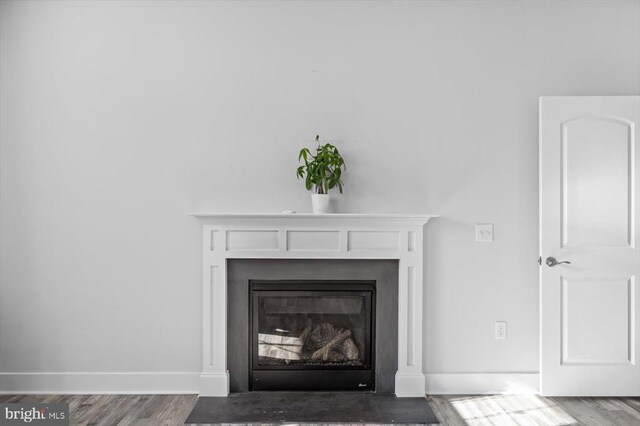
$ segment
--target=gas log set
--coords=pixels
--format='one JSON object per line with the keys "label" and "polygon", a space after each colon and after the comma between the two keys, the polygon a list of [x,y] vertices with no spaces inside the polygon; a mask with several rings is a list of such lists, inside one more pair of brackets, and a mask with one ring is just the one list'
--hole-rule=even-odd
{"label": "gas log set", "polygon": [[286,365],[294,364],[315,365],[363,365],[359,357],[360,351],[353,338],[351,330],[336,328],[326,321],[314,327],[307,327],[299,333],[297,337],[291,336],[292,332],[287,330],[278,328],[274,329],[274,334],[258,333],[258,356],[275,360],[280,360]]}

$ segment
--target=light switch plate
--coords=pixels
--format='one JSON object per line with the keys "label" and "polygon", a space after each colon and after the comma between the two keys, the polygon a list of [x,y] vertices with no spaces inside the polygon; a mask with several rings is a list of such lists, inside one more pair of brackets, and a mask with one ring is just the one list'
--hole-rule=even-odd
{"label": "light switch plate", "polygon": [[494,229],[493,224],[476,224],[476,242],[493,242],[494,238]]}

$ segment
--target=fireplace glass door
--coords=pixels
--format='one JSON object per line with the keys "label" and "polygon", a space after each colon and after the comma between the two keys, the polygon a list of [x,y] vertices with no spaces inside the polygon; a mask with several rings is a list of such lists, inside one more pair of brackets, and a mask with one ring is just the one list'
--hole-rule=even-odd
{"label": "fireplace glass door", "polygon": [[251,335],[251,366],[250,377],[252,390],[372,390],[374,381],[373,362],[373,323],[375,295],[375,282],[332,281],[328,282],[308,281],[251,281],[250,313]]}

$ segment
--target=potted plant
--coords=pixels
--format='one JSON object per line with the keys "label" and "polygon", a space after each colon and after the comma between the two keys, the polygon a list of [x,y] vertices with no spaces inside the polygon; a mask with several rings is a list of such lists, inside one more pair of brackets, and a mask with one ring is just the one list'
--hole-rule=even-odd
{"label": "potted plant", "polygon": [[318,144],[315,155],[307,148],[303,148],[299,154],[299,160],[305,163],[297,168],[297,173],[298,179],[304,178],[306,189],[316,191],[311,195],[312,201],[313,213],[318,213],[323,214],[328,212],[330,199],[329,190],[337,186],[340,192],[343,193],[343,183],[341,179],[342,171],[346,169],[344,161],[337,148],[329,143],[320,146],[318,134],[315,139]]}

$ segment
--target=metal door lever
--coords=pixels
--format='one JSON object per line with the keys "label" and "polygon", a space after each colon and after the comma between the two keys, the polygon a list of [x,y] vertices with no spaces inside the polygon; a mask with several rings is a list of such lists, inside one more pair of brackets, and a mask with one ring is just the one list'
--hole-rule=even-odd
{"label": "metal door lever", "polygon": [[545,261],[546,265],[550,267],[553,267],[560,264],[571,264],[571,262],[569,261],[558,261],[553,257],[547,257]]}

